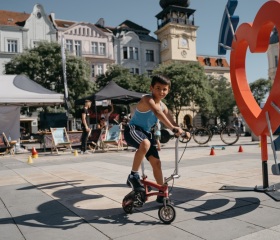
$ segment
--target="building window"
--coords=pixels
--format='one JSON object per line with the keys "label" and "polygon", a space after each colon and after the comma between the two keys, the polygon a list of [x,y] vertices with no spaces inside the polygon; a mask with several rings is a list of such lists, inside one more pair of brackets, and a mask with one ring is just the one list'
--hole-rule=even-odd
{"label": "building window", "polygon": [[129,47],[129,59],[134,59],[134,54],[133,47]]}
{"label": "building window", "polygon": [[279,66],[278,65],[278,56],[276,56],[274,57],[275,61],[275,67]]}
{"label": "building window", "polygon": [[217,66],[223,67],[223,62],[221,58],[220,58],[216,60]]}
{"label": "building window", "polygon": [[95,77],[95,65],[92,64],[91,67],[91,76],[94,77]]}
{"label": "building window", "polygon": [[92,42],[91,44],[92,50],[92,54],[97,55],[98,53],[98,43],[96,42]]}
{"label": "building window", "polygon": [[128,52],[127,47],[123,47],[123,59],[128,59]]}
{"label": "building window", "polygon": [[97,74],[99,75],[103,74],[103,65],[98,65],[97,68]]}
{"label": "building window", "polygon": [[147,70],[147,76],[150,77],[152,76],[153,70]]}
{"label": "building window", "polygon": [[138,48],[135,48],[135,53],[134,51],[135,56],[135,60],[139,60],[139,57]]}
{"label": "building window", "polygon": [[40,41],[33,41],[33,47],[35,48],[39,46]]}
{"label": "building window", "polygon": [[210,58],[208,57],[204,59],[205,65],[207,66],[211,66]]}
{"label": "building window", "polygon": [[131,74],[135,74],[139,75],[139,68],[130,68],[129,71]]}
{"label": "building window", "polygon": [[76,56],[81,56],[82,55],[81,48],[81,41],[75,41],[75,48]]}
{"label": "building window", "polygon": [[18,41],[16,40],[7,40],[7,48],[8,52],[15,53],[19,52],[18,51]]}
{"label": "building window", "polygon": [[100,51],[100,55],[106,55],[106,44],[104,43],[100,43],[99,47]]}
{"label": "building window", "polygon": [[73,53],[73,41],[68,39],[66,39],[66,48],[68,52]]}
{"label": "building window", "polygon": [[154,51],[152,50],[146,50],[146,61],[150,62],[154,62]]}

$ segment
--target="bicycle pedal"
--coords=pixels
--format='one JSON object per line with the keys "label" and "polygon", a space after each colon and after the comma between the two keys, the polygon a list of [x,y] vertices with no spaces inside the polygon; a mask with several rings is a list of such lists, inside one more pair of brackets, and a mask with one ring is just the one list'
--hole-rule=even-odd
{"label": "bicycle pedal", "polygon": [[173,178],[180,178],[180,175],[176,174],[177,175],[172,175]]}

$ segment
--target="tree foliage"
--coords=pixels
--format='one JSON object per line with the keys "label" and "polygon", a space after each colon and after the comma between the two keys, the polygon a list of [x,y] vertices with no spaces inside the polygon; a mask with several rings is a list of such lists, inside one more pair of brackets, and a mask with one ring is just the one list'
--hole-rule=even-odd
{"label": "tree foliage", "polygon": [[266,96],[270,91],[272,86],[272,82],[273,81],[261,78],[249,84],[250,88],[257,103],[260,105],[263,100],[264,100]]}
{"label": "tree foliage", "polygon": [[210,88],[209,89],[209,95],[210,93],[213,108],[209,111],[203,111],[203,115],[208,119],[215,119],[215,123],[219,119],[224,122],[227,122],[230,116],[232,116],[233,110],[236,105],[230,82],[225,78],[223,77],[219,78],[209,77],[208,79]]}
{"label": "tree foliage", "polygon": [[123,67],[119,65],[110,65],[106,73],[99,76],[96,81],[96,86],[99,90],[108,84],[108,82],[113,81],[119,85],[120,86],[126,89],[137,92],[141,92],[145,93],[149,92],[149,88],[151,80],[147,76],[143,75],[134,75],[129,72],[129,69]]}
{"label": "tree foliage", "polygon": [[[5,70],[6,74],[24,74],[39,84],[48,89],[64,94],[64,83],[62,66],[61,47],[58,43],[41,42],[38,46],[32,49],[26,50],[21,54],[16,55],[12,60],[5,65]],[[94,85],[90,80],[90,68],[88,63],[86,60],[72,56],[67,55],[66,62],[66,69],[69,100],[71,105],[70,112],[75,113],[74,107],[74,100],[90,95],[94,90]],[[54,89],[51,88],[53,84]]]}
{"label": "tree foliage", "polygon": [[200,107],[198,109],[197,107],[190,109],[194,112],[203,109],[208,110],[206,111],[211,111],[212,106],[210,96],[208,93],[208,87],[207,78],[205,74],[202,66],[197,63],[170,63],[172,64],[165,65],[161,64],[158,68],[154,70],[154,74],[162,74],[168,76],[171,80],[171,89],[169,93],[166,98],[166,102],[169,108],[173,110],[178,123],[178,117],[181,110],[183,106],[189,106],[194,104]]}

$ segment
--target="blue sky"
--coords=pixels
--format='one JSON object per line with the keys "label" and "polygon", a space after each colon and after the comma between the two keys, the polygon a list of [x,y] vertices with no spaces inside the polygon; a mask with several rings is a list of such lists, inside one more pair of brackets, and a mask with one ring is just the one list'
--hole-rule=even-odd
{"label": "blue sky", "polygon": [[[161,10],[158,0],[80,0],[7,0],[1,2],[1,9],[22,12],[30,13],[36,3],[41,3],[48,14],[54,12],[57,19],[73,20],[96,23],[99,18],[104,18],[106,26],[116,26],[126,20],[130,20],[150,30],[152,35],[157,28],[157,20],[155,17]],[[199,27],[197,33],[197,54],[206,55],[211,55],[218,56],[217,48],[218,44],[218,39],[221,21],[227,0],[191,0],[190,8],[196,9],[195,16],[195,24]],[[251,82],[261,78],[267,78],[268,66],[266,53],[256,54],[252,54],[248,51],[246,61],[246,70],[248,81]],[[239,0],[235,15],[239,15],[240,19],[239,24],[246,22],[253,22],[255,15],[266,0]],[[229,62],[229,52],[226,56]]]}

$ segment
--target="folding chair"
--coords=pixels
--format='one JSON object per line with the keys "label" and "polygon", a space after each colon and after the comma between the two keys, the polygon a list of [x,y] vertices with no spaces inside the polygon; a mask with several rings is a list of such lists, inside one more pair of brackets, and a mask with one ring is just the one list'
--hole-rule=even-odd
{"label": "folding chair", "polygon": [[1,135],[0,133],[0,155],[2,155],[9,154],[14,155],[15,151],[14,153],[14,144],[11,144],[8,140],[4,132],[3,131]]}
{"label": "folding chair", "polygon": [[91,130],[91,131],[89,135],[88,142],[88,148],[93,152],[100,147],[101,138],[102,134],[103,131],[100,129],[95,129]]}
{"label": "folding chair", "polygon": [[57,152],[58,155],[58,150],[61,149],[64,151],[64,150],[69,149],[72,151],[72,147],[65,127],[63,128],[50,128],[52,137],[52,141],[51,152],[52,154],[54,150]]}
{"label": "folding chair", "polygon": [[106,138],[102,139],[101,144],[103,150],[110,150],[111,148],[119,150],[123,150],[123,142],[122,137],[121,126],[119,125],[114,125],[106,128],[105,137]]}

